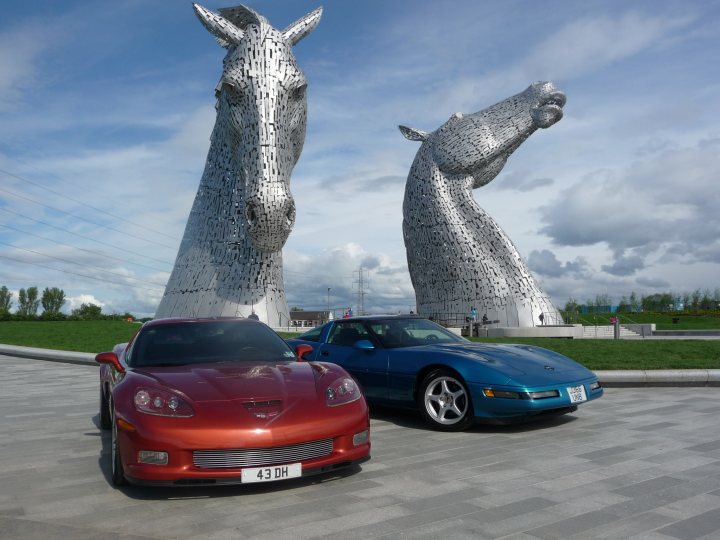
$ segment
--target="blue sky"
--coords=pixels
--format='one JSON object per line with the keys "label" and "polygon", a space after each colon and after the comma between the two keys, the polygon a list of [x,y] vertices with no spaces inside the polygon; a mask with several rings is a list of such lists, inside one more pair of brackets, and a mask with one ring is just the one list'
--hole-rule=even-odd
{"label": "blue sky", "polygon": [[[720,1],[353,1],[328,0],[318,29],[295,47],[296,59],[308,78],[308,129],[303,153],[290,185],[298,208],[295,228],[284,249],[285,285],[289,303],[310,309],[326,307],[328,286],[333,307],[356,305],[356,272],[361,265],[370,273],[364,308],[376,312],[412,309],[414,302],[401,232],[403,187],[418,144],[405,140],[396,127],[400,123],[431,132],[455,112],[473,113],[526,88],[532,81],[551,80],[568,95],[563,121],[536,133],[510,158],[503,172],[489,185],[475,191],[475,199],[503,226],[546,291],[561,308],[570,296],[582,301],[607,292],[617,301],[624,294],[720,288],[720,39]],[[20,287],[61,287],[68,297],[67,310],[89,301],[101,304],[105,312],[153,313],[168,277],[204,165],[214,118],[214,91],[224,53],[197,20],[188,1],[4,1],[0,29],[0,284],[16,292]],[[246,2],[281,29],[320,4],[304,0]],[[202,4],[211,10],[235,4],[213,1]]]}

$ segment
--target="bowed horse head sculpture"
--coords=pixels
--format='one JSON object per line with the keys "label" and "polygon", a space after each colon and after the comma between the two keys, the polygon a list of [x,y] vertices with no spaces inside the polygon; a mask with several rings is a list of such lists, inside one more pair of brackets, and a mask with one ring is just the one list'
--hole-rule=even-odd
{"label": "bowed horse head sculpture", "polygon": [[192,8],[203,25],[227,51],[223,63],[222,75],[215,91],[217,117],[203,174],[173,270],[155,317],[247,316],[254,312],[265,322],[273,326],[288,324],[289,316],[282,278],[282,249],[292,229],[295,219],[295,206],[289,185],[292,170],[302,151],[306,129],[307,104],[306,95],[307,82],[293,55],[293,46],[314,30],[321,18],[321,7],[294,22],[281,31],[273,28],[263,16],[244,5],[221,9],[216,13],[194,3]]}
{"label": "bowed horse head sculpture", "polygon": [[488,184],[500,173],[510,155],[537,129],[550,127],[562,118],[566,97],[550,82],[537,82],[518,94],[474,114],[455,114],[437,130],[430,132],[399,126],[405,138],[422,142],[408,176],[403,207],[403,230],[410,274],[416,292],[418,313],[441,318],[468,314],[472,308],[505,326],[533,326],[540,322],[562,322],[557,311],[530,274],[515,247],[499,226],[474,200],[472,190]]}
{"label": "bowed horse head sculpture", "polygon": [[564,114],[562,108],[566,101],[565,95],[549,82],[537,82],[528,87],[525,91],[474,114],[466,115],[456,113],[436,131],[429,133],[400,125],[402,134],[410,140],[425,141],[431,146],[433,159],[440,171],[448,175],[471,174],[476,178],[473,187],[477,188],[490,182],[501,170],[510,154],[538,128],[548,128],[560,120]]}

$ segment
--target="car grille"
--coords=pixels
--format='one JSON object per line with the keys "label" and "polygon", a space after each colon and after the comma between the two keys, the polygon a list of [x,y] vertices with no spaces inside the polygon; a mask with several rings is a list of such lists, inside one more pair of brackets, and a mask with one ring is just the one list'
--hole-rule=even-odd
{"label": "car grille", "polygon": [[333,449],[333,439],[325,439],[299,444],[267,448],[241,449],[217,450],[198,450],[193,452],[193,464],[199,468],[234,468],[251,467],[298,462],[330,455]]}

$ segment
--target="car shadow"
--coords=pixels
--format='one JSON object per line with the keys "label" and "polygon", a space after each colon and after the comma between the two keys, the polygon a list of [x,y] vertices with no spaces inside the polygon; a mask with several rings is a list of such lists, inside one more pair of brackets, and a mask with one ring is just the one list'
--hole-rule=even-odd
{"label": "car shadow", "polygon": [[[477,423],[463,431],[469,433],[509,433],[528,432],[555,428],[573,422],[578,419],[572,414],[558,414],[554,415],[538,415],[507,423]],[[438,431],[424,421],[417,410],[397,409],[384,406],[372,405],[369,410],[371,419],[392,423],[400,427],[425,431]]]}
{"label": "car shadow", "polygon": [[84,433],[89,436],[99,436],[101,441],[101,447],[98,459],[98,466],[107,483],[115,488],[129,498],[139,500],[167,500],[220,498],[269,493],[320,484],[355,475],[363,469],[360,464],[343,469],[322,474],[283,481],[257,484],[206,486],[179,486],[175,487],[161,486],[138,486],[130,484],[117,487],[112,484],[111,455],[111,435],[110,430],[101,430],[99,426],[99,415],[95,415],[91,420],[98,429],[97,433]]}

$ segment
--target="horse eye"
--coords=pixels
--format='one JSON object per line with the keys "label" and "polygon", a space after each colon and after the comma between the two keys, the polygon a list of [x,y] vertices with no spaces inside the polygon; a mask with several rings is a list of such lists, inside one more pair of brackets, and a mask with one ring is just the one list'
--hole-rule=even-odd
{"label": "horse eye", "polygon": [[231,99],[235,99],[239,97],[241,93],[237,86],[233,84],[226,82],[222,82],[222,88]]}
{"label": "horse eye", "polygon": [[295,100],[299,100],[303,98],[305,95],[307,87],[307,84],[303,84],[295,89],[292,94],[292,98]]}

